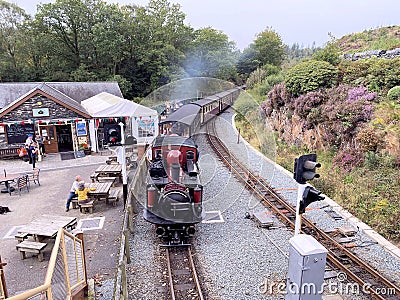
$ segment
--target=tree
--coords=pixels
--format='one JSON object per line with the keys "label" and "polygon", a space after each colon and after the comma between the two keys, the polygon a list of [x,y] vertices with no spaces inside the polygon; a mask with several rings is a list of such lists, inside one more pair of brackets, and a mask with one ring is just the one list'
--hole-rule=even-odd
{"label": "tree", "polygon": [[186,52],[193,38],[193,29],[183,23],[185,17],[178,4],[171,5],[165,0],[151,0],[146,7],[127,6],[123,8],[127,16],[130,15],[130,26],[126,28],[127,34],[128,55],[126,55],[123,63],[124,67],[121,70],[121,75],[131,81],[136,95],[144,95],[149,93],[164,84],[176,79],[182,78],[184,75],[183,65]]}
{"label": "tree", "polygon": [[229,41],[228,36],[220,31],[208,27],[208,28],[199,29],[195,33],[195,38],[193,41],[191,49],[187,54],[185,70],[191,77],[213,77],[226,80],[233,79],[236,72],[235,64],[236,62],[237,53],[235,53],[235,46],[233,42]]}
{"label": "tree", "polygon": [[285,47],[279,35],[275,31],[268,27],[266,30],[258,34],[254,42],[254,49],[256,53],[256,58],[259,62],[260,65],[271,64],[279,67],[282,63],[285,55]]}
{"label": "tree", "polygon": [[314,60],[325,61],[335,66],[339,65],[339,49],[338,44],[333,41],[327,43],[325,47],[319,50],[315,53],[314,53],[312,57]]}
{"label": "tree", "polygon": [[0,81],[12,81],[20,79],[20,70],[22,69],[23,57],[20,50],[23,48],[19,45],[24,41],[21,37],[21,27],[25,21],[29,20],[29,17],[24,10],[18,7],[17,5],[0,0]]}
{"label": "tree", "polygon": [[243,53],[241,53],[238,59],[237,66],[238,73],[241,74],[246,78],[248,78],[249,74],[256,70],[260,64],[260,61],[257,60],[257,56],[254,44],[251,44],[250,46],[244,49]]}

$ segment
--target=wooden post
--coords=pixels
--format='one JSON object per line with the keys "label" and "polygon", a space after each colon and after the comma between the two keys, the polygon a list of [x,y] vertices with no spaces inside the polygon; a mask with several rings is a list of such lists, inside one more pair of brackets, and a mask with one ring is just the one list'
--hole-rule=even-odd
{"label": "wooden post", "polygon": [[128,221],[127,219],[128,225],[127,223],[129,231],[132,233],[134,232],[134,230],[133,219],[132,221],[133,215],[134,215],[132,211],[132,208],[129,204],[128,209]]}
{"label": "wooden post", "polygon": [[[2,291],[4,298],[8,298],[8,294],[6,285],[4,273],[3,268],[3,266],[7,265],[7,263],[2,263],[1,259],[1,255],[0,258],[0,276]],[[3,295],[1,294],[0,294],[1,297]]]}
{"label": "wooden post", "polygon": [[238,130],[237,143],[238,145],[240,141],[240,127]]}
{"label": "wooden post", "polygon": [[126,261],[129,265],[131,262],[130,256],[129,239],[129,234],[128,230],[124,230],[123,232],[125,241],[125,248],[124,250],[126,258]]}

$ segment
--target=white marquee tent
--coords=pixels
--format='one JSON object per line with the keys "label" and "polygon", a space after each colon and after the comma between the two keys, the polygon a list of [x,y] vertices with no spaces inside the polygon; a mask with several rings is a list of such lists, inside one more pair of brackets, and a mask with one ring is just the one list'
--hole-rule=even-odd
{"label": "white marquee tent", "polygon": [[98,94],[81,102],[82,105],[94,119],[90,122],[89,127],[90,135],[96,137],[96,139],[92,139],[92,149],[98,149],[96,140],[97,140],[97,120],[107,119],[112,118],[129,117],[131,121],[131,125],[132,135],[137,139],[138,143],[151,143],[154,138],[158,135],[158,115],[157,111],[117,96],[104,92]]}

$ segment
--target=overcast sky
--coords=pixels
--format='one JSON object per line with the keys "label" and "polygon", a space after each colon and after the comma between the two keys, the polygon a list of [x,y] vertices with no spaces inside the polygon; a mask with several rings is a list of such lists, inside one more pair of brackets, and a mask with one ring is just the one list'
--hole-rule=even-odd
{"label": "overcast sky", "polygon": [[[310,46],[315,42],[317,46],[322,46],[330,40],[328,33],[332,33],[335,37],[339,38],[347,34],[390,25],[400,25],[400,0],[394,0],[260,0],[170,0],[169,3],[179,3],[182,11],[186,14],[186,23],[196,29],[210,26],[228,35],[230,40],[234,41],[237,47],[242,50],[255,40],[257,34],[270,27],[278,33],[285,44],[290,45],[297,43],[304,46]],[[8,0],[25,9],[29,14],[34,15],[36,4],[40,3],[55,2],[50,0]],[[148,0],[108,0],[108,2],[116,2],[122,5],[134,3],[143,6],[148,5]]]}

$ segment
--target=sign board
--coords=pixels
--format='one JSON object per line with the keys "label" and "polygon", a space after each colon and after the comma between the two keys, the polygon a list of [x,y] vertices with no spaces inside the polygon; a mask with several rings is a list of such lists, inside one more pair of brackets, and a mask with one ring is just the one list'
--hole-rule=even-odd
{"label": "sign board", "polygon": [[25,143],[25,142],[27,138],[28,134],[30,134],[34,135],[34,125],[32,124],[23,124],[25,125],[19,124],[9,124],[11,125],[7,125],[6,132],[7,130],[7,140],[8,144],[17,143]]}
{"label": "sign board", "polygon": [[85,157],[85,154],[83,150],[78,150],[80,151],[77,151],[73,154],[75,154],[75,158],[78,158]]}
{"label": "sign board", "polygon": [[47,108],[34,108],[32,109],[33,115],[33,117],[49,117],[49,109]]}
{"label": "sign board", "polygon": [[76,125],[77,136],[83,136],[87,135],[87,133],[86,122],[77,122]]}

